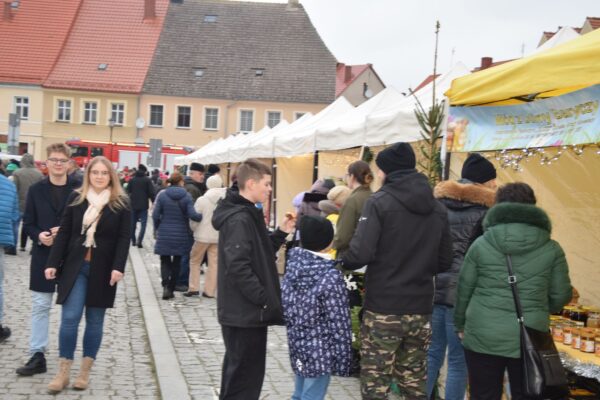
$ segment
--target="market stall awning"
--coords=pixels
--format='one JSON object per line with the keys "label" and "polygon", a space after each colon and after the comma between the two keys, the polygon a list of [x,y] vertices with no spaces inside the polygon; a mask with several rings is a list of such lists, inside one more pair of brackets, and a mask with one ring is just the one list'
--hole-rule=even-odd
{"label": "market stall awning", "polygon": [[494,67],[454,80],[450,89],[446,94],[452,106],[467,105],[490,105],[517,104],[533,100],[533,98],[541,98],[557,96],[600,83],[600,29],[599,29],[563,44],[539,53]]}

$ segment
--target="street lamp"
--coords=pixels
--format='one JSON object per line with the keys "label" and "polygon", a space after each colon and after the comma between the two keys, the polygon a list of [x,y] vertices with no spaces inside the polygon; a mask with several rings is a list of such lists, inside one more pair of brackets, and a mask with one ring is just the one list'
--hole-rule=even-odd
{"label": "street lamp", "polygon": [[115,125],[116,122],[112,116],[108,121],[108,123],[110,130],[109,148],[110,156],[109,158],[112,162],[113,158],[113,129]]}

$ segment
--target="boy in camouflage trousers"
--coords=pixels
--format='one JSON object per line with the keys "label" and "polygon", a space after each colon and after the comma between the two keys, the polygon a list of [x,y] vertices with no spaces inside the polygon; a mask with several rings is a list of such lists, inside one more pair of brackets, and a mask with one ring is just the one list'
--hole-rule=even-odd
{"label": "boy in camouflage trousers", "polygon": [[349,249],[343,256],[344,268],[357,269],[366,265],[364,314],[361,329],[361,390],[363,399],[385,399],[393,379],[397,383],[406,399],[426,399],[426,373],[427,353],[431,337],[431,317],[434,291],[433,278],[437,273],[449,269],[452,259],[452,248],[446,209],[435,199],[426,177],[415,170],[415,154],[408,143],[397,143],[379,153],[376,162],[380,170],[378,174],[384,183],[381,189],[367,200]]}

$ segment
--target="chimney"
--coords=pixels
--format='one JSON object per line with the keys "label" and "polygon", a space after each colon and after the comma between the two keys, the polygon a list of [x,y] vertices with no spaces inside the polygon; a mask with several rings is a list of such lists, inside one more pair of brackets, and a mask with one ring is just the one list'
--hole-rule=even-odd
{"label": "chimney", "polygon": [[491,57],[482,57],[481,59],[481,63],[480,70],[483,70],[488,68],[492,66],[493,60],[493,58]]}
{"label": "chimney", "polygon": [[347,65],[345,66],[344,77],[344,82],[349,82],[352,78],[352,66]]}
{"label": "chimney", "polygon": [[144,14],[144,20],[148,19],[152,19],[156,17],[156,0],[143,0],[145,1]]}
{"label": "chimney", "polygon": [[290,10],[298,9],[299,7],[299,0],[288,0],[288,2],[287,9]]}
{"label": "chimney", "polygon": [[6,20],[10,20],[12,17],[11,1],[6,1],[4,2],[3,13],[3,19]]}

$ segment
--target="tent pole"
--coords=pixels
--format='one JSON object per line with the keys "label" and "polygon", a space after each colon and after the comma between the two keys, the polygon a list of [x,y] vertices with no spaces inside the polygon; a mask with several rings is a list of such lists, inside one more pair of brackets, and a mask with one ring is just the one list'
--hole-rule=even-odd
{"label": "tent pole", "polygon": [[319,151],[315,151],[314,153],[313,160],[313,177],[312,181],[313,183],[318,179],[318,175],[319,155]]}
{"label": "tent pole", "polygon": [[272,181],[272,200],[273,226],[277,228],[277,162],[276,158],[272,158],[272,168],[273,172]]}
{"label": "tent pole", "polygon": [[446,155],[444,162],[444,166],[442,179],[444,180],[448,180],[449,178],[450,169],[451,155],[453,153],[447,152]]}

